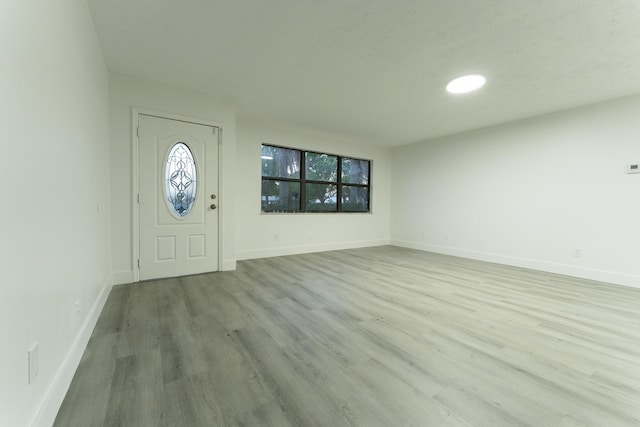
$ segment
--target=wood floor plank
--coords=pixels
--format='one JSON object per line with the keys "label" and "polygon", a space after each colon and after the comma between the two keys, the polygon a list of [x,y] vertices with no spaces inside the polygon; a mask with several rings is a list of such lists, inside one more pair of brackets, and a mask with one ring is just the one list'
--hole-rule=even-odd
{"label": "wood floor plank", "polygon": [[159,418],[161,427],[193,426],[228,426],[233,425],[230,415],[224,413],[217,400],[214,388],[210,385],[206,376],[196,374],[192,376],[182,377],[163,386],[162,397]]}
{"label": "wood floor plank", "polygon": [[101,335],[120,332],[123,326],[124,316],[132,287],[128,284],[123,286],[115,286],[110,293],[106,303],[93,331],[92,335]]}
{"label": "wood floor plank", "polygon": [[305,332],[297,325],[286,321],[282,314],[277,311],[273,305],[266,301],[262,300],[252,292],[234,294],[233,296],[249,315],[251,319],[251,324],[261,327],[267,334],[269,334],[282,348],[292,342],[302,340],[307,338]]}
{"label": "wood floor plank", "polygon": [[[113,374],[116,366],[119,337],[117,333],[110,333],[101,335],[94,334],[91,338],[56,418],[54,425],[59,427],[74,426],[100,427],[104,425],[105,416],[107,412],[108,401],[111,390]],[[112,312],[108,312],[109,317]]]}
{"label": "wood floor plank", "polygon": [[63,427],[108,426],[390,426],[403,425],[445,427],[585,427],[640,427],[640,290],[530,270],[388,246],[240,261],[237,270],[117,286],[112,289],[54,425]]}
{"label": "wood floor plank", "polygon": [[132,426],[157,426],[159,422],[158,415],[160,406],[162,378],[159,374],[161,370],[161,361],[159,349],[155,348],[145,352],[141,352],[134,355],[118,358],[112,380],[108,406],[104,425],[112,427],[128,425]]}
{"label": "wood floor plank", "polygon": [[130,288],[129,297],[122,313],[122,329],[118,349],[118,356],[121,357],[147,352],[152,349],[158,349],[160,344],[160,314],[154,289],[159,284],[151,282],[134,285],[126,285]]}
{"label": "wood floor plank", "polygon": [[270,388],[290,422],[295,425],[313,426],[330,425],[351,425],[348,419],[350,415],[343,412],[344,402],[330,395],[315,382],[309,380],[315,374],[305,369],[303,364],[298,362],[291,352],[287,352],[281,348],[277,344],[270,336],[260,329],[242,329],[233,333],[241,347],[245,350],[248,359],[250,359],[261,376],[263,382],[269,384]]}

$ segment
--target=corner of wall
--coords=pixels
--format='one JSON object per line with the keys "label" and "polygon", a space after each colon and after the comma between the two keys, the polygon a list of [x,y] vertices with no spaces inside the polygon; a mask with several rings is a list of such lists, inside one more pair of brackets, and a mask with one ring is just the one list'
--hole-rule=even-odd
{"label": "corner of wall", "polygon": [[86,318],[76,336],[53,380],[42,400],[31,423],[31,427],[48,427],[53,424],[76,371],[80,363],[82,356],[92,334],[94,328],[111,290],[113,278],[110,273],[106,278],[103,283],[102,289],[91,308],[87,314]]}

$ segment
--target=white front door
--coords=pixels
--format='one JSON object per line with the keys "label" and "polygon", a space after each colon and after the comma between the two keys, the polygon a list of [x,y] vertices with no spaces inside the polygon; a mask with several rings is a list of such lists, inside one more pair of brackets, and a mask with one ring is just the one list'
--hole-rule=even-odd
{"label": "white front door", "polygon": [[218,270],[218,128],[209,126],[140,114],[139,119],[139,231],[139,280],[194,274]]}

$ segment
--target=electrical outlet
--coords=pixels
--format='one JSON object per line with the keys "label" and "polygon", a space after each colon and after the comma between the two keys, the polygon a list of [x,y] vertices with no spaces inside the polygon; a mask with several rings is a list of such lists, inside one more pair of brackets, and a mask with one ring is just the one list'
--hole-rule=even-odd
{"label": "electrical outlet", "polygon": [[76,317],[80,317],[81,311],[80,304],[80,300],[76,300],[74,305]]}
{"label": "electrical outlet", "polygon": [[582,257],[583,253],[582,248],[574,248],[573,251],[573,256],[578,258]]}
{"label": "electrical outlet", "polygon": [[28,351],[27,355],[28,365],[28,383],[32,384],[37,376],[39,371],[39,345],[36,341]]}
{"label": "electrical outlet", "polygon": [[274,241],[277,241],[275,242],[279,241],[279,236],[278,234],[274,234]]}

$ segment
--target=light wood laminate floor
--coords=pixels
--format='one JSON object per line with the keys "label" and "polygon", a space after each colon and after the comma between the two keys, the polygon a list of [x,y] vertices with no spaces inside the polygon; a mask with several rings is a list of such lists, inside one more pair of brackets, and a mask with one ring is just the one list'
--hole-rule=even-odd
{"label": "light wood laminate floor", "polygon": [[237,271],[114,286],[58,415],[55,426],[349,426],[529,426],[552,427],[601,426],[605,427],[640,426],[640,290],[585,280],[394,247],[379,247],[245,261],[239,262]]}

